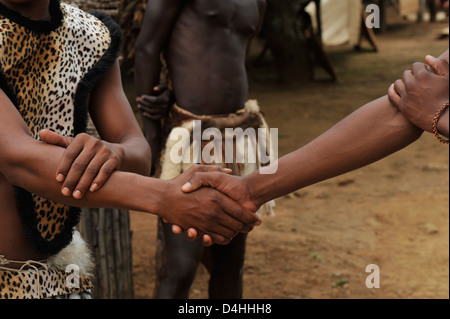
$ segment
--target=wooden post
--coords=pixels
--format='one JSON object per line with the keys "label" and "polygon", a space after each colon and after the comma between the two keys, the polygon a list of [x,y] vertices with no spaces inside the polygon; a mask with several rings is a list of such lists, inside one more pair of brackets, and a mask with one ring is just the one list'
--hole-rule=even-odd
{"label": "wooden post", "polygon": [[132,252],[131,245],[132,235],[130,231],[130,223],[129,212],[125,210],[101,208],[99,209],[83,209],[83,215],[79,226],[80,232],[92,250],[96,264],[93,295],[95,299],[130,299],[134,297],[132,270]]}

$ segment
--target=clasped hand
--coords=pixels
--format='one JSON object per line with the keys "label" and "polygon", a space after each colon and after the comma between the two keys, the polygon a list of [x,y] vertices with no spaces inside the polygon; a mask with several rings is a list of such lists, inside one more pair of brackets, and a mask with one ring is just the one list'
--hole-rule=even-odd
{"label": "clasped hand", "polygon": [[[208,166],[199,166],[196,170],[191,172],[189,180],[182,186],[182,191],[186,193],[198,192],[198,190],[206,187],[209,188],[213,188],[236,201],[245,209],[255,213],[261,205],[256,203],[256,201],[252,198],[250,188],[244,177],[230,175],[222,169],[215,169]],[[189,228],[186,232],[187,239],[192,241],[197,239],[200,236],[202,236],[203,243],[206,247],[212,245],[214,241],[209,234],[205,233],[199,232],[194,228]],[[185,230],[177,225],[173,225],[172,229],[174,233],[180,234]],[[205,167],[209,167],[209,169],[205,171]]]}
{"label": "clasped hand", "polygon": [[412,123],[423,130],[432,133],[433,131],[433,119],[440,107],[449,101],[449,65],[445,58],[435,58],[427,55],[426,60],[427,64],[417,62],[412,65],[411,70],[406,70],[403,74],[402,79],[397,80],[389,89],[388,94],[390,100],[395,107]]}

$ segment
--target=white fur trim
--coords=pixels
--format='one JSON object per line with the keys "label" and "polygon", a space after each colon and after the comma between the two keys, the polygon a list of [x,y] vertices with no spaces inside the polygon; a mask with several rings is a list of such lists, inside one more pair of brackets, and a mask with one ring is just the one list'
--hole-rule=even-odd
{"label": "white fur trim", "polygon": [[90,250],[78,231],[74,231],[73,236],[72,242],[65,248],[57,254],[48,258],[47,263],[50,268],[54,268],[64,270],[70,265],[75,265],[79,268],[80,274],[86,275],[90,277],[93,275],[93,271],[95,267],[95,263]]}

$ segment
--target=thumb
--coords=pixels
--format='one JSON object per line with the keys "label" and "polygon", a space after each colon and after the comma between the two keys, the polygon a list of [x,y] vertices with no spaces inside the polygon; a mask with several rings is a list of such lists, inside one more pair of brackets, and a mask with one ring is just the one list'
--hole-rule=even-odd
{"label": "thumb", "polygon": [[432,67],[439,76],[449,77],[449,64],[445,59],[437,58],[434,57],[430,55],[427,55],[426,58],[427,63]]}
{"label": "thumb", "polygon": [[193,174],[190,180],[182,186],[182,191],[186,193],[192,192],[197,190],[202,187],[208,186],[210,187],[217,188],[218,184],[214,174],[215,173],[212,172],[208,173],[197,173]]}
{"label": "thumb", "polygon": [[47,143],[50,144],[66,148],[67,147],[69,146],[72,140],[72,138],[63,136],[56,133],[52,131],[46,129],[39,131],[39,135],[42,140]]}
{"label": "thumb", "polygon": [[153,86],[153,91],[156,92],[162,92],[168,90],[168,85],[164,83],[160,83],[162,84],[159,84],[154,87]]}

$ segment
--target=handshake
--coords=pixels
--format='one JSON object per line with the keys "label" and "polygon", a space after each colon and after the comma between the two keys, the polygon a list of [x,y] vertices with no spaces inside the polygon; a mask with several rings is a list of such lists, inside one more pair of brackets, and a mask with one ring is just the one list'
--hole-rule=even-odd
{"label": "handshake", "polygon": [[[205,246],[210,246],[215,243],[220,244],[227,244],[239,233],[246,233],[252,230],[254,226],[259,226],[262,220],[255,214],[263,203],[258,203],[252,194],[250,185],[244,177],[233,176],[230,169],[214,166],[194,165],[188,170],[171,181],[175,187],[181,189],[186,201],[193,204],[192,210],[186,210],[181,214],[193,214],[192,220],[202,219],[203,224],[198,229],[195,221],[188,228],[180,226],[177,222],[173,223],[172,230],[175,234],[182,234],[185,230],[187,240],[193,241],[201,236]],[[167,203],[167,210],[178,210],[176,202]],[[163,222],[169,222],[165,218]],[[197,202],[199,206],[195,207]],[[185,217],[177,216],[183,219]]]}
{"label": "handshake", "polygon": [[98,206],[97,198],[102,197],[106,205],[118,205],[133,210],[144,211],[159,216],[167,223],[173,224],[173,232],[178,233],[186,232],[188,240],[193,240],[202,235],[204,245],[227,244],[239,233],[247,233],[255,226],[260,225],[261,220],[255,213],[261,205],[252,199],[249,186],[243,178],[230,175],[231,171],[220,167],[195,165],[174,179],[166,181],[154,178],[120,173],[124,166],[124,152],[120,145],[107,142],[83,133],[73,138],[63,136],[48,130],[42,130],[39,135],[44,142],[64,148],[64,153],[56,169],[56,180],[60,185],[62,194],[66,199],[75,199],[75,206],[88,207],[92,204]]}

